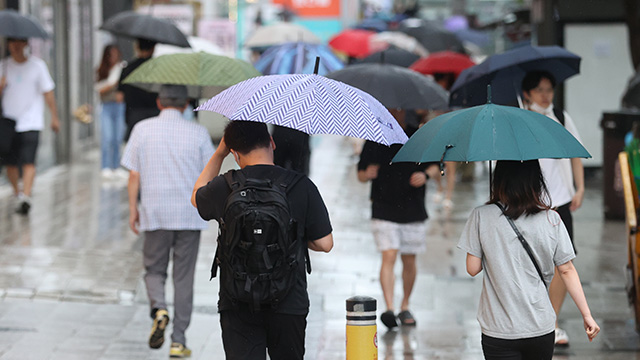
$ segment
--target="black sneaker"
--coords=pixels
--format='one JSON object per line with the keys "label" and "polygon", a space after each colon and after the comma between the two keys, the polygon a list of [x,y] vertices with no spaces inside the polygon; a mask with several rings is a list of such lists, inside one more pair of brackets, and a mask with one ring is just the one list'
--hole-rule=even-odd
{"label": "black sneaker", "polygon": [[28,214],[31,207],[30,202],[26,200],[22,200],[24,201],[21,201],[16,210],[17,213],[22,215],[26,215]]}
{"label": "black sneaker", "polygon": [[150,348],[157,349],[163,345],[164,341],[164,333],[167,326],[169,322],[169,318],[167,310],[163,309],[159,309],[156,313],[149,339],[149,344]]}

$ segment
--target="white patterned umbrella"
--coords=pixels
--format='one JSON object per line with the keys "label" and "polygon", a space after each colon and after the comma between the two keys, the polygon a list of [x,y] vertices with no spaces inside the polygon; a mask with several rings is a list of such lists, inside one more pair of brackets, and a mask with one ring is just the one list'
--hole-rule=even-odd
{"label": "white patterned umbrella", "polygon": [[270,123],[296,129],[309,134],[334,134],[361,138],[387,145],[397,143],[404,144],[407,140],[407,136],[394,118],[384,106],[369,94],[346,84],[315,74],[295,74],[291,75],[279,75],[261,76],[240,82],[217,95],[196,109],[217,112],[233,120],[244,120]]}

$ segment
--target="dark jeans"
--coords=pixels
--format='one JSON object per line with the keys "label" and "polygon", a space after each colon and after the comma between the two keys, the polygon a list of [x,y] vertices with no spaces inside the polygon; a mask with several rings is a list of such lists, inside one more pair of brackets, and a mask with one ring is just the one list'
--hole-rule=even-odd
{"label": "dark jeans", "polygon": [[499,339],[482,334],[482,346],[485,359],[490,360],[551,360],[553,356],[555,335],[555,331],[548,334],[538,337],[519,339]]}
{"label": "dark jeans", "polygon": [[267,349],[271,359],[286,360],[303,360],[305,351],[304,346],[306,323],[306,315],[297,315],[279,314],[268,311],[253,313],[249,311],[236,310],[226,310],[220,312],[220,319],[223,344],[227,360],[265,360]]}

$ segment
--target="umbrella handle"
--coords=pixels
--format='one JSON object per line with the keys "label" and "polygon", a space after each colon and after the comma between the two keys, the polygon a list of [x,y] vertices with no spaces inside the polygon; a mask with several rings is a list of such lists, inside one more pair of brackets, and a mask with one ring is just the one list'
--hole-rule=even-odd
{"label": "umbrella handle", "polygon": [[315,65],[313,74],[316,75],[318,75],[319,68],[320,58],[319,56],[316,56]]}
{"label": "umbrella handle", "polygon": [[443,176],[445,175],[444,168],[445,170],[444,159],[445,155],[448,150],[454,147],[455,146],[450,144],[446,146],[442,156],[440,160],[440,165],[439,163],[441,176]]}

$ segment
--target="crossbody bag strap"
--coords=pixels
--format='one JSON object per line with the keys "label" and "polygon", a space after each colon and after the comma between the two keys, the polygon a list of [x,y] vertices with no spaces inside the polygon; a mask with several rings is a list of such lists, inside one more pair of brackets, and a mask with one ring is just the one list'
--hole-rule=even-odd
{"label": "crossbody bag strap", "polygon": [[494,205],[498,206],[516,234],[520,242],[526,251],[534,266],[539,276],[546,288],[548,287],[545,281],[541,270],[536,260],[528,243],[518,229],[513,221],[510,217],[506,215],[504,207],[501,204],[497,203]]}

